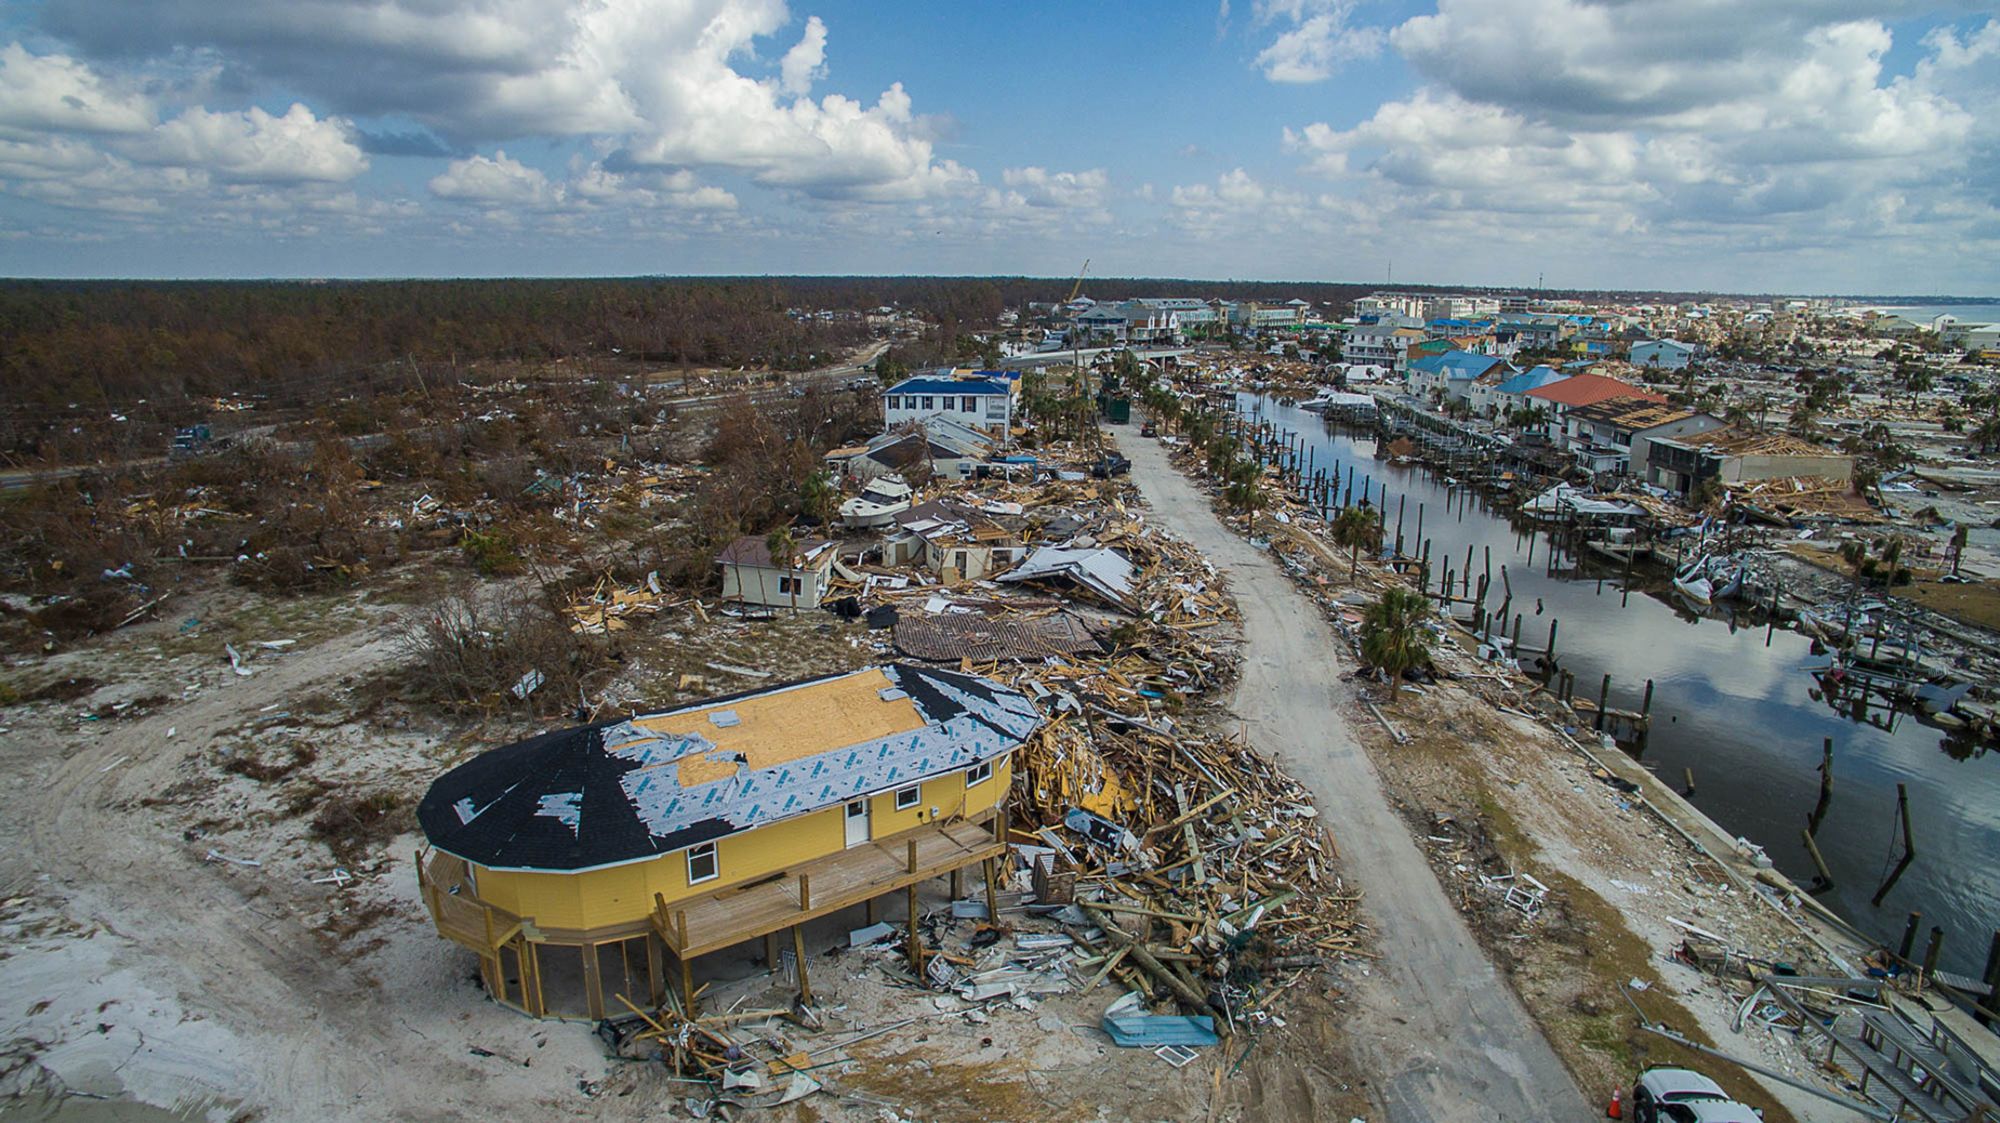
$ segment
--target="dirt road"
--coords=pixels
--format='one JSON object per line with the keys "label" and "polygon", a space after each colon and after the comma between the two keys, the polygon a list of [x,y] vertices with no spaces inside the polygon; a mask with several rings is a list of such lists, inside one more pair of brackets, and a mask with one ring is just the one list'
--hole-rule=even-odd
{"label": "dirt road", "polygon": [[[26,1006],[80,1005],[74,1017],[99,1029],[75,1035],[54,1024],[21,1031],[51,1047],[45,1056],[75,1092],[80,1074],[139,1118],[151,1118],[119,1092],[198,1112],[214,1103],[244,1103],[275,1118],[440,1120],[504,1110],[509,1101],[534,1112],[563,1101],[577,1079],[602,1077],[601,1052],[585,1034],[546,1034],[538,1024],[478,1003],[460,962],[422,924],[406,859],[385,870],[378,885],[394,899],[394,913],[375,925],[386,945],[358,961],[329,945],[319,921],[332,891],[288,869],[283,854],[262,850],[256,868],[202,860],[211,840],[182,837],[146,807],[178,786],[216,783],[201,757],[213,739],[254,716],[296,701],[315,686],[379,665],[395,653],[389,628],[370,627],[268,665],[246,680],[227,676],[159,716],[114,725],[60,752],[43,736],[16,728],[0,740],[0,768],[34,798],[22,801],[0,832],[0,891],[62,915],[58,925],[86,938],[39,940],[0,969],[0,992]],[[540,1062],[535,1067],[491,1061],[490,1071],[467,1071],[471,1044]],[[621,1101],[606,1117],[632,1117]],[[242,854],[247,841],[219,843]]]}
{"label": "dirt road", "polygon": [[1342,720],[1352,689],[1339,679],[1348,662],[1329,627],[1266,554],[1250,546],[1215,517],[1206,498],[1169,464],[1160,444],[1134,436],[1123,442],[1137,483],[1163,525],[1191,542],[1228,575],[1246,634],[1242,675],[1232,705],[1259,751],[1278,759],[1313,791],[1319,810],[1335,834],[1347,875],[1360,883],[1365,916],[1376,932],[1384,959],[1357,987],[1360,1015],[1347,1029],[1361,1067],[1376,1074],[1373,1093],[1392,1123],[1521,1123],[1596,1118],[1531,1018],[1474,940],[1387,799],[1373,766]]}

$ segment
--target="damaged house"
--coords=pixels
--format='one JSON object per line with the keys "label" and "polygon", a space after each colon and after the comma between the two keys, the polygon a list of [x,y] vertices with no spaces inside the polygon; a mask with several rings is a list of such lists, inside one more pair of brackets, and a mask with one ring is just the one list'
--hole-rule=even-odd
{"label": "damaged house", "polygon": [[620,1011],[617,995],[658,1005],[669,983],[665,960],[672,957],[685,1010],[694,1009],[691,960],[761,936],[774,963],[776,934],[789,929],[798,963],[806,962],[800,924],[970,866],[983,866],[991,896],[995,858],[1003,854],[1012,754],[1042,723],[1030,699],[987,679],[902,663],[770,688],[669,711],[563,729],[483,753],[437,779],[417,809],[430,848],[418,858],[420,889],[439,933],[478,956],[481,980],[494,999],[532,1015],[599,1019]]}
{"label": "damaged house", "polygon": [[993,433],[942,415],[905,423],[860,445],[832,450],[825,455],[825,464],[839,478],[865,482],[891,472],[901,473],[913,480],[929,475],[945,479],[963,479],[971,477],[978,465],[992,457],[996,442]]}
{"label": "damaged house", "polygon": [[724,548],[716,558],[722,572],[722,598],[746,604],[807,610],[818,608],[825,594],[837,556],[835,543],[822,539],[811,539],[795,544],[793,557],[782,562],[773,558],[766,537],[743,536]]}
{"label": "damaged house", "polygon": [[1018,531],[968,503],[943,499],[924,503],[897,515],[883,545],[884,559],[890,565],[920,565],[947,584],[985,579],[1017,563],[1027,551]]}

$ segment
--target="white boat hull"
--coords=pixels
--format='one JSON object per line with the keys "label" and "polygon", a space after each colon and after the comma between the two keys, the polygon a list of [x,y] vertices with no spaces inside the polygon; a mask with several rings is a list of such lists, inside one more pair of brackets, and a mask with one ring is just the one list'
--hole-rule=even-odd
{"label": "white boat hull", "polygon": [[1673,582],[1673,586],[1680,594],[1698,605],[1707,606],[1712,603],[1714,596],[1714,587],[1707,578],[1682,579],[1677,577]]}
{"label": "white boat hull", "polygon": [[888,525],[896,515],[908,510],[911,505],[907,500],[893,503],[878,503],[856,497],[843,503],[839,512],[842,523],[849,528],[868,529]]}

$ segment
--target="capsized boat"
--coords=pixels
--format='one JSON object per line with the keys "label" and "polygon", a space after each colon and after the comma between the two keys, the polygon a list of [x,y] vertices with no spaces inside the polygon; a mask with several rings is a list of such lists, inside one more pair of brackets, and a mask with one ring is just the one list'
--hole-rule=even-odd
{"label": "capsized boat", "polygon": [[851,528],[872,528],[887,525],[894,517],[910,508],[913,488],[897,474],[887,474],[870,481],[860,495],[844,502],[838,511],[843,524]]}

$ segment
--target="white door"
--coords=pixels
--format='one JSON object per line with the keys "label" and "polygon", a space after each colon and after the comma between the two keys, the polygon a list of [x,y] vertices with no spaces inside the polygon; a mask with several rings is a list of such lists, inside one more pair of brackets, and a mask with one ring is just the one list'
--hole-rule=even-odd
{"label": "white door", "polygon": [[845,804],[845,845],[850,848],[866,842],[870,840],[870,815],[868,800],[858,800]]}

